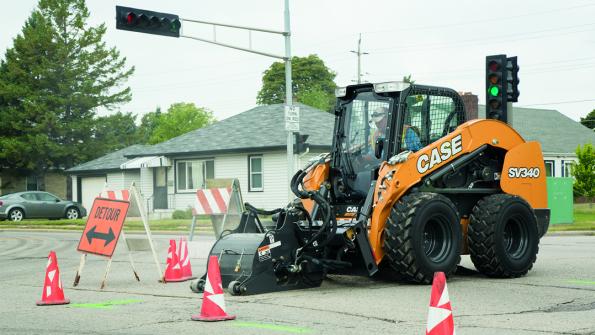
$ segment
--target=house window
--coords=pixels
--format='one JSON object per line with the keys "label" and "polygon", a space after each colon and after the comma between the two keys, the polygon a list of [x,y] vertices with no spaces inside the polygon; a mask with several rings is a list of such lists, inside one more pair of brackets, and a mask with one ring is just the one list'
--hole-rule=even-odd
{"label": "house window", "polygon": [[574,162],[572,161],[564,161],[563,164],[563,176],[566,177],[572,177],[572,166]]}
{"label": "house window", "polygon": [[544,163],[545,163],[546,177],[555,177],[555,162],[552,160],[545,160]]}
{"label": "house window", "polygon": [[214,178],[214,160],[187,160],[185,161],[177,161],[176,164],[177,186],[177,191],[193,191],[197,189],[202,189],[206,187],[206,180]]}
{"label": "house window", "polygon": [[262,156],[249,156],[249,191],[255,192],[259,191],[263,191],[263,175]]}
{"label": "house window", "polygon": [[26,179],[26,190],[29,191],[37,191],[38,189],[38,180],[36,176],[27,176]]}

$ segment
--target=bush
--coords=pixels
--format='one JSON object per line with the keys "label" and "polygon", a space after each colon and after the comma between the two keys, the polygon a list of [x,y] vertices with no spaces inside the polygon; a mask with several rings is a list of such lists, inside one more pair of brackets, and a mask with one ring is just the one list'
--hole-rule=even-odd
{"label": "bush", "polygon": [[582,196],[591,199],[592,202],[595,197],[595,149],[591,144],[587,143],[583,147],[579,146],[576,151],[578,159],[578,163],[573,165],[572,173],[575,179],[573,187],[575,196]]}
{"label": "bush", "polygon": [[193,209],[189,208],[185,210],[175,210],[172,215],[172,219],[192,219],[192,210]]}

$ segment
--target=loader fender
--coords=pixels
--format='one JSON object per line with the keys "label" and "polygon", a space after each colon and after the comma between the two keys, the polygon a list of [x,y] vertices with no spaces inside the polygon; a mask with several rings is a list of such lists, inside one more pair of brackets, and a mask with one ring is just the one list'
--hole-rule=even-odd
{"label": "loader fender", "polygon": [[532,141],[518,145],[507,152],[504,161],[502,175],[500,184],[503,191],[508,194],[517,195],[521,197],[530,204],[533,209],[547,207],[547,193],[545,168],[540,143]]}
{"label": "loader fender", "polygon": [[[383,241],[383,232],[392,207],[402,197],[413,187],[419,184],[424,177],[487,144],[488,145],[508,151],[525,143],[520,134],[506,123],[492,119],[470,120],[460,125],[457,129],[416,152],[410,153],[404,161],[395,159],[393,164],[384,161],[380,168],[374,192],[374,210],[372,214],[369,235],[370,244],[377,264],[384,258]],[[539,178],[530,178],[538,184],[545,173],[541,173]],[[537,163],[537,158],[542,156],[533,154],[532,162]],[[525,150],[541,150],[534,147],[528,147],[522,151],[527,154]],[[543,160],[540,166],[534,164],[543,170]],[[516,178],[522,183],[522,178]],[[518,185],[518,183],[512,183],[509,185]],[[520,161],[514,160],[517,164]],[[515,167],[520,167],[519,163]],[[532,206],[532,202],[527,200]]]}

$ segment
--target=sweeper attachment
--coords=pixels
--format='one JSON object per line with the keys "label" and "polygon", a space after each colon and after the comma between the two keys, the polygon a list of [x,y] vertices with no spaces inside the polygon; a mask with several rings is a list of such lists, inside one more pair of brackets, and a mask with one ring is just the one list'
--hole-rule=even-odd
{"label": "sweeper attachment", "polygon": [[[293,176],[290,186],[297,198],[285,207],[269,211],[259,210],[247,204],[238,226],[226,228],[210,252],[219,259],[223,284],[234,294],[251,294],[319,286],[326,274],[373,275],[380,273],[397,280],[425,284],[431,283],[434,273],[442,270],[447,276],[454,273],[462,254],[469,254],[476,268],[485,275],[493,277],[518,277],[526,274],[535,263],[539,239],[547,230],[549,223],[544,164],[539,143],[526,141],[506,123],[494,119],[465,121],[465,107],[460,96],[451,89],[398,82],[354,85],[337,90],[336,118],[331,152],[319,157]],[[193,290],[200,291],[204,286],[204,278],[190,284]]]}

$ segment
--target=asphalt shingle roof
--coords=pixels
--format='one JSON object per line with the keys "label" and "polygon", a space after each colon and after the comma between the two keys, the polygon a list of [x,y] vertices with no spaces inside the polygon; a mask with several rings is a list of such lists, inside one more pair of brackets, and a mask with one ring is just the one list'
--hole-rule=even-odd
{"label": "asphalt shingle roof", "polygon": [[124,155],[133,154],[141,154],[150,146],[137,144],[125,148],[108,154],[91,161],[79,165],[67,170],[66,172],[71,173],[89,172],[111,170],[119,170],[121,165],[130,159]]}
{"label": "asphalt shingle roof", "polygon": [[[583,145],[587,143],[595,144],[595,132],[555,110],[537,109],[513,107],[513,126],[523,137],[526,141],[537,141],[541,143],[543,153],[574,153],[578,145]],[[478,113],[480,118],[485,118],[485,106],[480,104]]]}
{"label": "asphalt shingle roof", "polygon": [[[262,150],[283,150],[286,146],[287,134],[284,129],[284,104],[260,106],[220,121],[208,127],[202,128],[152,146],[144,145],[134,145],[72,168],[66,171],[71,173],[80,172],[96,172],[108,170],[116,170],[132,157],[159,155],[212,154],[226,152],[246,152]],[[537,109],[514,107],[514,128],[527,140],[535,140],[541,142],[543,153],[574,153],[578,145],[583,145],[587,143],[595,144],[595,132],[585,127],[555,110]],[[311,147],[330,151],[334,122],[334,115],[319,110],[299,103],[300,110],[300,133],[310,135],[307,142]],[[485,106],[479,105],[479,118],[485,118]]]}
{"label": "asphalt shingle roof", "polygon": [[[284,128],[284,104],[275,104],[273,105],[259,106],[223,120],[204,128],[198,129],[155,145],[145,150],[141,153],[133,153],[126,156],[151,155],[211,154],[219,152],[242,152],[260,150],[285,149],[287,141],[287,134]],[[311,148],[319,148],[330,151],[334,122],[334,115],[319,110],[302,104],[298,104],[300,111],[300,133],[309,135],[307,142]]]}

